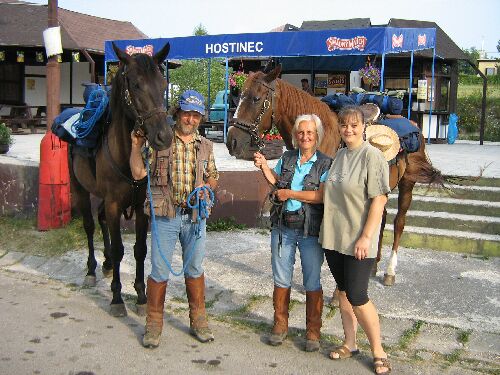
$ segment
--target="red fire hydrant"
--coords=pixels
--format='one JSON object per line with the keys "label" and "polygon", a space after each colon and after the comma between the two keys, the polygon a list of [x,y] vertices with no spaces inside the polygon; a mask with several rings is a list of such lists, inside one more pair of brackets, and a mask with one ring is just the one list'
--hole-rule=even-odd
{"label": "red fire hydrant", "polygon": [[38,230],[46,230],[59,228],[67,224],[71,219],[70,179],[68,165],[68,146],[66,142],[62,141],[48,129],[40,144],[39,185],[38,214]]}

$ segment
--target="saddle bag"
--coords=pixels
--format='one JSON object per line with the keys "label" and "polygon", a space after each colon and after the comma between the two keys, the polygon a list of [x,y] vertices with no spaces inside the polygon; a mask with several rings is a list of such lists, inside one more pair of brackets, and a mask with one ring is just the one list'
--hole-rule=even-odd
{"label": "saddle bag", "polygon": [[283,214],[283,224],[287,227],[291,229],[303,229],[304,225],[305,218],[305,214],[303,209],[300,209],[296,211],[284,211]]}

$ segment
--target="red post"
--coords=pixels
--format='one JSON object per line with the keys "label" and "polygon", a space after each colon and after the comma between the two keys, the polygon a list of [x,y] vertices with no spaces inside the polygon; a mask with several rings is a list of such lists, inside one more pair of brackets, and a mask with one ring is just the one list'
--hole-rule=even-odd
{"label": "red post", "polygon": [[[67,144],[54,135],[50,129],[54,119],[60,112],[60,68],[56,55],[48,58],[46,69],[47,99],[47,131],[40,144],[39,188],[38,211],[38,230],[46,230],[59,228],[67,224],[71,218],[70,188],[68,162],[68,149]],[[58,4],[57,0],[48,0],[48,27],[58,26],[58,17],[57,12]]]}

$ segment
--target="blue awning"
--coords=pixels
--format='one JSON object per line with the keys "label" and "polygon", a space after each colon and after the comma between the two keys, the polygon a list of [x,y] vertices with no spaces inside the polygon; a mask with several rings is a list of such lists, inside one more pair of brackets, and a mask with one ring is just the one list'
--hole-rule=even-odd
{"label": "blue awning", "polygon": [[[361,55],[404,52],[435,48],[436,30],[432,28],[410,28],[372,27],[370,28],[311,31],[256,33],[213,35],[167,38],[128,40],[120,40],[114,41],[118,47],[130,54],[137,52],[152,54],[161,49],[169,41],[171,48],[169,54],[169,59],[185,59],[226,57],[319,56],[334,56]],[[105,62],[118,60],[112,48],[111,41],[105,41]]]}

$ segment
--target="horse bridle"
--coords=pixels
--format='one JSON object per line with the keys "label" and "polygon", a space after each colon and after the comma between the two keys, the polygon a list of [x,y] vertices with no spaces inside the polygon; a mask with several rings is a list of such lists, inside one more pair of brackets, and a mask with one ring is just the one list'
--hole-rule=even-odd
{"label": "horse bridle", "polygon": [[125,89],[124,92],[124,99],[126,104],[131,111],[135,119],[133,131],[138,135],[146,138],[143,127],[145,121],[157,114],[166,114],[167,110],[163,107],[156,107],[142,115],[140,114],[135,106],[130,93],[127,74],[126,67],[125,64],[122,73],[124,84]]}
{"label": "horse bridle", "polygon": [[[275,93],[275,80],[270,85],[263,81],[259,80],[255,82],[257,82],[263,85],[268,88],[267,94],[262,104],[261,110],[254,122],[250,124],[240,121],[239,122],[237,118],[233,126],[249,134],[250,135],[252,144],[257,145],[259,153],[265,146],[263,140],[260,136],[259,131],[259,126],[265,113],[272,107],[273,101],[273,97]],[[274,112],[274,108],[271,108],[272,112]]]}

